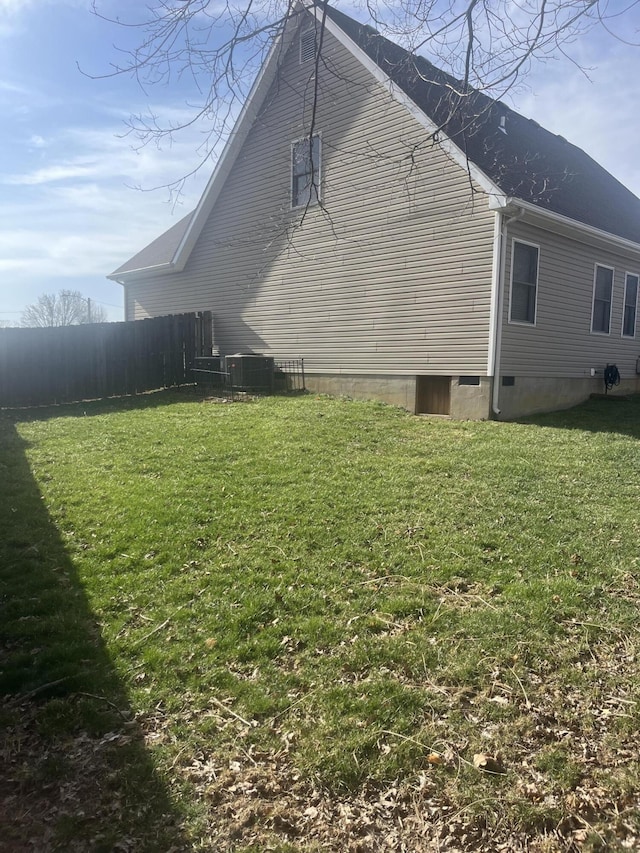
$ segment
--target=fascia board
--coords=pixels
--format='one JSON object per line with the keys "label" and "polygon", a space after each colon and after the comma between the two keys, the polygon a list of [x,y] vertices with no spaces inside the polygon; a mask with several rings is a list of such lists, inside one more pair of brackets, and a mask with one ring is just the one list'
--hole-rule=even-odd
{"label": "fascia board", "polygon": [[172,262],[128,270],[115,274],[108,274],[106,278],[120,284],[127,280],[152,275],[163,275],[173,273],[175,268]]}
{"label": "fascia board", "polygon": [[[323,22],[326,28],[375,78],[387,91],[393,100],[402,105],[427,132],[432,135],[437,133],[439,147],[458,165],[466,171],[488,196],[490,200],[495,199],[494,205],[503,206],[505,195],[495,183],[467,157],[460,147],[456,145],[410,97],[330,18],[326,15]],[[320,23],[323,19],[322,8],[315,7],[308,9]]]}
{"label": "fascia board", "polygon": [[275,40],[264,63],[257,76],[202,195],[189,225],[175,253],[167,271],[176,272],[182,271],[207,219],[239,153],[241,147],[247,137],[267,93],[278,71],[281,56],[286,52],[297,29],[297,23],[290,19],[285,24],[284,30]]}
{"label": "fascia board", "polygon": [[555,212],[541,208],[529,202],[516,198],[507,198],[502,210],[508,212],[513,209],[523,209],[527,221],[544,229],[560,233],[579,242],[591,244],[595,242],[605,247],[609,247],[640,254],[640,243],[630,240],[602,230]]}

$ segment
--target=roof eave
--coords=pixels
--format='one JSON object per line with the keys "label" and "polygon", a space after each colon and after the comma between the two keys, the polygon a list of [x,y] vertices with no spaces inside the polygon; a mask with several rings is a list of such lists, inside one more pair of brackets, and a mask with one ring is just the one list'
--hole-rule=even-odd
{"label": "roof eave", "polygon": [[560,232],[581,242],[597,243],[640,254],[640,243],[603,230],[555,212],[540,207],[530,202],[514,197],[507,197],[503,205],[489,203],[492,208],[507,213],[517,210],[523,210],[526,220],[545,229]]}
{"label": "roof eave", "polygon": [[[426,113],[419,107],[401,87],[390,78],[374,60],[347,35],[342,28],[326,15],[323,21],[327,29],[376,79],[387,91],[391,98],[404,107],[430,135],[437,136],[437,144],[455,162],[468,173],[470,177],[489,197],[489,205],[493,210],[503,206],[506,200],[506,196],[496,183],[492,180],[474,163],[470,160],[462,149],[448,137]],[[323,17],[322,9],[315,6],[309,10],[320,22]]]}
{"label": "roof eave", "polygon": [[[257,77],[197,206],[190,223],[172,258],[169,268],[155,267],[156,272],[178,272],[182,271],[222,188],[267,93],[277,73],[280,59],[290,44],[297,29],[297,23],[290,19],[283,31],[275,41]],[[451,141],[397,84],[336,24],[326,15],[323,21],[328,30],[386,89],[394,100],[404,106],[413,117],[431,134],[438,132],[438,145],[469,174],[471,178],[488,196],[492,206],[504,204],[505,196],[498,186],[469,159],[459,147]],[[323,16],[322,9],[312,3],[300,3],[298,7],[301,12],[304,7],[320,21]]]}
{"label": "roof eave", "polygon": [[[468,174],[471,180],[487,195],[489,208],[495,211],[508,212],[515,209],[523,210],[529,221],[536,220],[541,227],[557,231],[562,230],[579,240],[597,241],[633,252],[640,252],[640,243],[610,233],[514,197],[508,197],[493,180],[486,175],[433,121],[380,67],[344,30],[328,16],[324,16],[324,24],[329,32],[361,63],[386,90],[392,99],[404,107],[431,136],[437,133],[438,146]],[[273,44],[257,77],[177,249],[168,263],[110,274],[106,277],[121,284],[152,275],[166,275],[182,271],[212,209],[278,70],[281,57],[287,49],[297,30],[297,23],[290,20]],[[320,22],[323,18],[322,8],[304,3],[307,9]]]}
{"label": "roof eave", "polygon": [[125,284],[128,279],[135,279],[151,275],[165,275],[170,274],[176,271],[174,264],[171,262],[167,263],[155,265],[112,273],[106,276],[106,278],[120,284]]}

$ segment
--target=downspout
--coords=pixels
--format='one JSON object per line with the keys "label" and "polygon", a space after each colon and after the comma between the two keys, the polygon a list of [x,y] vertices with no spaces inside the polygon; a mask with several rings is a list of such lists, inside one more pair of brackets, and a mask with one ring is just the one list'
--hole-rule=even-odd
{"label": "downspout", "polygon": [[501,412],[499,407],[500,379],[500,369],[502,336],[507,239],[507,228],[513,222],[521,218],[525,213],[521,207],[514,215],[508,218],[500,211],[496,211],[494,230],[493,264],[494,272],[494,283],[491,313],[490,346],[488,372],[492,379],[492,388],[491,411],[495,417],[499,417]]}
{"label": "downspout", "polygon": [[122,286],[124,291],[123,298],[123,307],[124,321],[129,320],[127,315],[128,311],[127,306],[128,302],[127,295],[127,285],[125,280],[108,277],[111,280]]}

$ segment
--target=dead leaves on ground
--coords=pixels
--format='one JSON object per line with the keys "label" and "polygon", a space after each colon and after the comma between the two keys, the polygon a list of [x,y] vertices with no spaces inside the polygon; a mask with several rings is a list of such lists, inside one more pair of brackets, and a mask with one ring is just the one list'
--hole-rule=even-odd
{"label": "dead leaves on ground", "polygon": [[506,773],[506,770],[500,759],[487,753],[482,752],[473,754],[473,766],[477,769],[488,774],[501,775]]}
{"label": "dead leaves on ground", "polygon": [[[181,713],[172,715],[160,709],[134,721],[151,752],[170,754],[165,771],[177,790],[187,788],[203,814],[199,837],[192,837],[185,849],[210,849],[224,853],[247,847],[267,851],[289,843],[298,851],[324,850],[328,853],[433,853],[437,851],[543,853],[640,849],[640,759],[637,746],[639,664],[635,640],[616,627],[595,633],[587,623],[567,623],[566,632],[586,639],[571,642],[573,684],[565,678],[568,664],[541,660],[534,670],[514,659],[492,670],[484,688],[472,690],[442,683],[433,684],[434,694],[447,699],[437,724],[440,740],[416,733],[424,748],[421,761],[403,778],[350,791],[326,790],[296,768],[298,734],[289,709],[279,717],[259,723],[243,715],[241,706],[223,695],[200,710],[194,697],[185,692]],[[56,850],[49,830],[58,819],[93,808],[90,777],[109,777],[108,756],[125,747],[133,734],[123,722],[122,727],[98,740],[75,740],[66,760],[91,756],[75,781],[45,789],[2,788],[3,807],[25,822],[42,815],[36,850]],[[5,744],[4,761],[36,762],[44,744],[23,726],[16,741]],[[197,749],[189,738],[206,722],[225,735],[226,751]],[[281,744],[276,750],[257,749],[248,734],[268,725]],[[455,729],[464,723],[469,737],[456,737]],[[390,731],[384,741],[385,749],[396,749]],[[116,798],[100,808],[118,808]]]}

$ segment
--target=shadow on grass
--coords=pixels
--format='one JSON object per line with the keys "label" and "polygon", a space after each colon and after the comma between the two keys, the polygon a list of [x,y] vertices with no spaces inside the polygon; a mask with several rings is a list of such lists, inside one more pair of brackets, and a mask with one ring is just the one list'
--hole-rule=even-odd
{"label": "shadow on grass", "polygon": [[178,826],[179,817],[146,749],[143,735],[128,703],[127,694],[111,663],[78,576],[44,504],[24,452],[24,444],[10,418],[0,416],[0,758],[0,849],[8,851],[38,850],[145,851],[179,851],[189,847]]}
{"label": "shadow on grass", "polygon": [[165,389],[128,396],[84,401],[75,403],[64,403],[18,409],[7,408],[3,410],[4,416],[17,421],[43,421],[52,418],[96,416],[119,412],[159,408],[176,403],[202,401],[205,397],[200,389],[193,385],[169,389]]}
{"label": "shadow on grass", "polygon": [[44,406],[19,409],[0,409],[0,414],[17,421],[43,421],[53,418],[89,417],[124,412],[160,408],[178,403],[245,402],[263,396],[287,398],[303,396],[308,392],[301,390],[280,390],[267,395],[244,394],[238,390],[233,401],[229,395],[217,396],[215,389],[208,389],[202,386],[189,385],[176,388],[159,390],[130,396]]}
{"label": "shadow on grass", "polygon": [[552,428],[587,431],[597,433],[616,433],[640,439],[640,395],[634,395],[627,398],[614,397],[608,399],[602,398],[591,399],[580,405],[570,409],[518,419],[517,423],[532,424]]}

